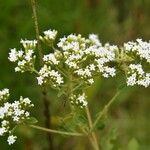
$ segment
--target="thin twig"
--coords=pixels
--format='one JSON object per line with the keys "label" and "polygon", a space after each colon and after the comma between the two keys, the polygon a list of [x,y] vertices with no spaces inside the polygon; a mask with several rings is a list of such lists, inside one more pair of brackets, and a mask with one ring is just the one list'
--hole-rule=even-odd
{"label": "thin twig", "polygon": [[[36,4],[36,0],[31,0],[32,11],[33,15],[34,25],[35,26],[36,38],[38,42],[38,46],[39,58],[40,65],[41,67],[43,63],[42,56],[43,58],[42,48],[40,43],[39,34],[39,29],[37,15]],[[43,97],[42,95],[43,99],[42,97],[43,100],[44,108],[45,124],[46,128],[51,128],[51,115],[49,109],[49,104],[50,106],[49,102],[47,90],[48,89],[44,86],[42,89],[42,93]],[[49,145],[49,149],[53,150],[53,141],[51,135],[52,134],[48,134]]]}
{"label": "thin twig", "polygon": [[36,0],[31,0],[32,12],[33,14],[32,18],[33,16],[35,30],[37,42],[39,43],[37,43],[38,47],[38,51],[39,55],[40,64],[41,66],[43,62],[42,61],[43,53],[42,52],[42,48],[40,43],[39,34],[40,36],[39,32],[39,28],[37,15],[36,4]]}
{"label": "thin twig", "polygon": [[58,134],[72,136],[87,136],[83,134],[82,133],[74,132],[68,132],[57,130],[49,129],[42,127],[34,125],[30,125],[30,127],[41,130],[47,132]]}
{"label": "thin twig", "polygon": [[[94,131],[93,132],[92,130],[91,135],[89,135],[89,138],[95,150],[100,150],[99,146],[96,135]],[[87,105],[85,109],[86,109],[87,118],[89,123],[89,125],[90,131],[93,125],[91,115],[88,107]]]}
{"label": "thin twig", "polygon": [[105,113],[107,113],[108,110],[110,106],[118,96],[120,93],[120,91],[118,91],[108,103],[109,104],[106,104],[102,111],[101,110],[98,114],[98,116],[95,121],[92,127],[92,130],[90,131],[94,130],[94,129],[99,121]]}

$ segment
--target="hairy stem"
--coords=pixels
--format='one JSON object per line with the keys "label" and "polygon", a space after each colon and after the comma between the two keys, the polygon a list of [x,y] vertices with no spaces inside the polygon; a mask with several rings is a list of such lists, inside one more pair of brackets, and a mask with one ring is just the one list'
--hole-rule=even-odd
{"label": "hairy stem", "polygon": [[30,125],[30,127],[40,130],[51,133],[59,134],[63,135],[74,136],[86,136],[84,134],[75,132],[69,132],[61,131],[57,130],[49,129],[42,127],[34,125]]}
{"label": "hairy stem", "polygon": [[[43,58],[42,48],[40,43],[39,34],[39,29],[37,15],[36,4],[36,0],[31,0],[32,11],[33,15],[34,25],[35,26],[36,38],[38,42],[38,47],[39,57],[40,65],[41,67],[43,63],[42,56]],[[42,90],[42,96],[44,107],[45,124],[46,129],[47,128],[51,128],[51,117],[49,109],[50,104],[49,103],[47,88],[45,87],[43,87]],[[47,135],[49,143],[49,149],[53,150],[54,149],[53,146],[53,140],[51,134],[48,133]]]}
{"label": "hairy stem", "polygon": [[[89,135],[89,140],[91,141],[91,145],[92,144],[94,149],[96,150],[100,150],[99,146],[96,135],[94,131],[92,131]],[[88,106],[84,109],[86,109],[87,118],[89,123],[89,125],[90,131],[93,125],[91,116]]]}
{"label": "hairy stem", "polygon": [[95,121],[91,129],[93,129],[90,131],[94,130],[97,124],[104,114],[106,114],[110,106],[118,96],[120,93],[120,91],[118,91],[113,97],[105,106],[102,111],[101,110],[98,114],[98,116]]}
{"label": "hairy stem", "polygon": [[34,25],[35,29],[36,37],[38,44],[37,42],[39,56],[40,64],[41,66],[43,62],[42,61],[43,54],[42,53],[42,48],[40,43],[39,34],[39,28],[37,15],[36,4],[36,0],[31,0],[32,12],[33,15],[32,16],[34,21]]}

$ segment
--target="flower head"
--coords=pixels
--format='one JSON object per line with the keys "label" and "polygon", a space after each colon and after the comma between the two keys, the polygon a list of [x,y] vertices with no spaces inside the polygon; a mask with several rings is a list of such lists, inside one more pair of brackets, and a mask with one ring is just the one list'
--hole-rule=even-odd
{"label": "flower head", "polygon": [[12,135],[11,135],[15,127],[20,124],[24,122],[25,120],[30,118],[30,114],[28,110],[29,108],[34,106],[31,102],[29,98],[24,98],[21,96],[19,100],[11,103],[7,102],[9,94],[9,90],[7,89],[5,89],[0,91],[0,103],[1,101],[0,110],[0,136],[9,135],[7,140],[9,145],[13,144],[16,140],[17,137]]}

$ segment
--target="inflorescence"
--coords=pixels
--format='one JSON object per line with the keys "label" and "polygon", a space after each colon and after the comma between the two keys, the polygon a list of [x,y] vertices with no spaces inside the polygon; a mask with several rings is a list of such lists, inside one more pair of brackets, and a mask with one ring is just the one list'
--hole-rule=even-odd
{"label": "inflorescence", "polygon": [[34,106],[31,102],[29,98],[24,98],[21,96],[19,100],[12,102],[14,103],[9,103],[8,101],[10,94],[8,89],[4,89],[0,91],[0,136],[8,135],[8,137],[7,141],[9,145],[13,144],[16,141],[17,137],[18,136],[14,136],[14,129],[15,129],[17,125],[24,123],[24,121],[30,118],[30,114],[28,110],[29,108]]}
{"label": "inflorescence", "polygon": [[[87,105],[86,97],[84,93],[78,86],[84,87],[89,86],[93,84],[96,76],[101,76],[105,78],[114,77],[119,71],[123,71],[126,77],[128,87],[129,86],[140,85],[146,87],[150,86],[150,75],[149,71],[145,66],[145,65],[149,66],[150,62],[150,42],[146,42],[141,40],[142,39],[137,39],[136,42],[127,42],[121,47],[107,43],[103,45],[100,41],[97,35],[91,33],[88,38],[85,38],[80,35],[71,34],[58,40],[60,41],[56,43],[57,30],[47,30],[49,31],[44,31],[44,35],[39,38],[51,48],[49,54],[43,56],[43,66],[37,72],[34,65],[35,57],[34,50],[36,47],[37,41],[20,40],[25,50],[23,52],[22,50],[18,51],[15,49],[11,49],[11,52],[9,54],[9,60],[12,62],[17,62],[17,66],[14,71],[24,72],[26,71],[35,72],[37,75],[38,84],[42,86],[48,84],[52,87],[59,90],[59,91],[64,90],[64,94],[68,91],[73,92],[69,96],[72,104],[80,105],[82,107]],[[72,86],[76,90],[69,90]],[[56,44],[56,48],[54,47]],[[71,87],[70,83],[72,83]]]}

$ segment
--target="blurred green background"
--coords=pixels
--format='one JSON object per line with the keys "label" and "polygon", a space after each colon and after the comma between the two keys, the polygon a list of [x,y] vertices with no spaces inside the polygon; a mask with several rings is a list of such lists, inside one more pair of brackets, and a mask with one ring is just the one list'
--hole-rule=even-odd
{"label": "blurred green background", "polygon": [[[38,15],[40,30],[41,33],[49,28],[59,30],[59,37],[72,33],[80,33],[86,36],[90,33],[97,33],[99,36],[102,42],[108,42],[116,44],[121,44],[126,41],[130,40],[134,40],[137,38],[142,38],[145,40],[150,40],[150,0],[38,0]],[[40,90],[34,77],[28,73],[22,74],[14,72],[14,65],[8,61],[8,53],[10,48],[19,48],[20,46],[19,42],[21,38],[34,39],[35,37],[34,27],[30,2],[29,0],[10,0],[4,1],[0,0],[0,11],[1,9],[0,18],[0,89],[7,87],[12,93],[11,98],[12,100],[16,99],[21,95],[30,97],[35,105],[35,109],[32,111],[34,116],[39,120],[39,124],[43,124],[44,119],[42,115],[43,111],[43,106],[40,100]],[[145,89],[140,87],[128,88],[124,90],[124,91],[112,106],[107,121],[105,121],[105,129],[100,132],[100,138],[105,150],[150,150],[150,114],[149,110],[150,106],[150,88]],[[93,114],[100,110],[115,93],[118,86],[124,82],[122,76],[116,78],[107,80],[102,79],[98,79],[94,86],[88,90],[90,108]],[[0,150],[41,150],[46,149],[47,143],[45,133],[27,129],[24,127],[18,131],[19,136],[17,142],[12,147],[8,146],[5,137],[0,137]],[[53,135],[55,148],[57,150],[84,150],[84,146],[88,146],[85,149],[90,149],[87,140],[83,139],[64,137],[57,135]],[[57,121],[57,116],[61,116],[66,109],[62,107],[62,101],[57,99],[56,92],[49,90],[49,94],[51,101],[51,107],[52,121],[54,128]],[[111,148],[114,142],[115,147]]]}

